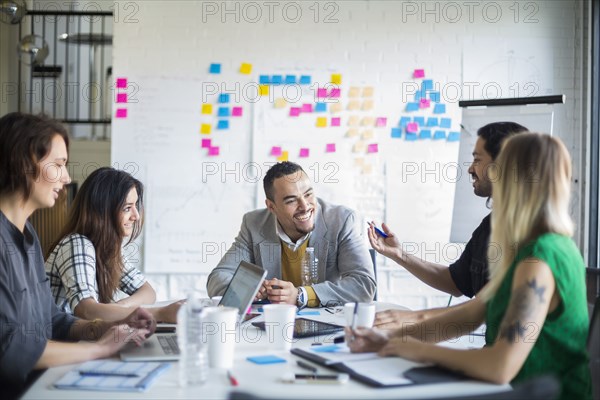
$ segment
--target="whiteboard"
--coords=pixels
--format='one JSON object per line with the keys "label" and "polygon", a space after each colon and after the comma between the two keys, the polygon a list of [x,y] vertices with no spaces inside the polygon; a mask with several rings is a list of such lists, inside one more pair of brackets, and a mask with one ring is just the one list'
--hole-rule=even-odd
{"label": "whiteboard", "polygon": [[501,106],[487,107],[468,107],[463,110],[461,135],[458,158],[460,170],[457,179],[454,197],[450,241],[454,243],[463,243],[469,240],[472,233],[482,220],[491,210],[486,207],[486,198],[477,197],[473,192],[472,179],[468,173],[468,169],[472,161],[472,154],[477,138],[477,130],[488,123],[506,121],[516,122],[526,127],[531,131],[552,134],[553,124],[553,105],[546,104],[538,105]]}

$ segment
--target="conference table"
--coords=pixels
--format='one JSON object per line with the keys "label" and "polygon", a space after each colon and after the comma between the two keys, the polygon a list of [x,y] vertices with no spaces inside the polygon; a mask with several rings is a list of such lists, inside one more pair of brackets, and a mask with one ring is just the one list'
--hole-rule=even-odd
{"label": "conference table", "polygon": [[[110,399],[227,399],[233,391],[242,391],[261,398],[270,399],[300,398],[363,399],[377,398],[382,399],[456,397],[487,394],[507,390],[510,385],[499,385],[473,380],[445,383],[411,385],[388,388],[374,388],[353,379],[346,383],[287,383],[280,380],[283,376],[292,373],[308,373],[295,362],[301,358],[289,352],[276,352],[269,348],[270,344],[266,334],[250,324],[246,323],[239,327],[239,340],[235,345],[235,360],[231,372],[238,382],[238,386],[233,386],[225,370],[211,369],[205,384],[180,387],[179,380],[178,362],[173,362],[171,368],[157,378],[146,392],[102,392],[75,390],[58,390],[52,385],[75,366],[71,365],[51,368],[44,372],[25,394],[22,399]],[[328,312],[321,307],[317,314],[303,315],[304,318],[344,325],[344,317],[342,312]],[[483,346],[483,337],[468,335],[444,345],[459,348],[474,348]],[[292,346],[306,348],[318,343],[329,345],[337,334],[330,334],[322,336],[297,339]],[[259,365],[249,362],[246,357],[273,355],[286,359],[286,363]],[[394,307],[388,303],[377,303],[377,309],[381,310]],[[325,367],[317,366],[319,373],[332,373],[336,372]]]}

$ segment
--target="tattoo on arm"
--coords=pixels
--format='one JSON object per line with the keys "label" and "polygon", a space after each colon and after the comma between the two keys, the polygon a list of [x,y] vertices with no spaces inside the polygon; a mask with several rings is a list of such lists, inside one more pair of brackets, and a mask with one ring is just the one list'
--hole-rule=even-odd
{"label": "tattoo on arm", "polygon": [[539,305],[545,303],[544,295],[546,288],[545,286],[538,286],[535,277],[525,284],[516,289],[512,294],[512,298],[503,320],[502,324],[500,328],[499,338],[505,340],[509,343],[514,343],[523,338],[524,338],[527,329],[531,324],[528,322]]}

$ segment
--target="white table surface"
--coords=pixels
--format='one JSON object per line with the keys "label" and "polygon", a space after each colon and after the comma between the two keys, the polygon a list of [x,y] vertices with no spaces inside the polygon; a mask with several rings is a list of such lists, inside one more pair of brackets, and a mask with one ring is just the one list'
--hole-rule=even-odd
{"label": "white table surface", "polygon": [[[145,399],[225,399],[232,390],[243,391],[262,397],[276,399],[285,398],[340,398],[347,399],[426,398],[475,395],[506,390],[510,386],[474,381],[466,381],[425,385],[414,385],[392,388],[373,388],[354,380],[344,384],[282,383],[279,378],[287,373],[304,373],[308,372],[295,365],[298,358],[290,353],[275,352],[269,349],[268,339],[265,332],[260,331],[248,323],[240,328],[236,345],[234,366],[231,371],[240,384],[236,388],[231,385],[224,370],[210,370],[207,382],[201,385],[182,388],[178,383],[178,363],[174,362],[168,371],[156,379],[147,391],[139,393],[123,392],[102,392],[55,389],[52,384],[73,367],[72,365],[52,368],[46,371],[34,384],[24,396],[23,399]],[[247,361],[246,356],[275,355],[287,359],[287,363],[259,365]],[[460,348],[473,347],[481,347],[483,337],[467,336],[447,345]],[[342,313],[331,315],[320,308],[320,316],[305,316],[308,318],[343,324],[344,318]],[[330,342],[334,335],[314,338],[307,338],[296,341],[293,346],[306,347],[315,342]],[[384,304],[378,304],[378,310],[390,308]],[[318,367],[319,372],[332,372],[324,367]]]}

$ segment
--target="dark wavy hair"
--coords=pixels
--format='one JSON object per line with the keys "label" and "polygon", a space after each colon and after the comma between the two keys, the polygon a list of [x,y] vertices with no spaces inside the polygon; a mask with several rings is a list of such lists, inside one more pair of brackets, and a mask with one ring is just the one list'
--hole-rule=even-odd
{"label": "dark wavy hair", "polygon": [[94,245],[96,257],[96,275],[98,286],[99,299],[101,303],[110,303],[113,299],[113,294],[118,287],[124,266],[121,249],[123,240],[123,234],[120,214],[126,202],[127,196],[131,189],[135,188],[138,195],[137,207],[140,217],[134,224],[133,231],[127,244],[139,237],[143,224],[143,186],[141,182],[126,172],[107,167],[96,170],[88,176],[81,186],[75,198],[69,214],[67,222],[57,240],[50,248],[49,254],[63,238],[71,234],[76,233],[86,236]]}
{"label": "dark wavy hair", "polygon": [[500,152],[503,143],[505,139],[514,134],[525,132],[529,132],[527,128],[515,122],[492,122],[478,129],[477,134],[480,137],[485,140],[484,148],[490,155],[494,161]]}
{"label": "dark wavy hair", "polygon": [[304,172],[301,166],[295,163],[286,161],[274,164],[267,172],[263,180],[263,186],[265,193],[266,198],[274,202],[273,195],[273,186],[274,180],[281,177],[286,176],[300,172]]}
{"label": "dark wavy hair", "polygon": [[0,195],[16,193],[22,194],[24,202],[28,200],[33,188],[33,183],[39,178],[40,174],[38,163],[50,152],[53,138],[57,135],[62,136],[68,151],[69,143],[69,138],[65,127],[59,122],[44,115],[36,115],[14,112],[4,115],[0,120]]}

